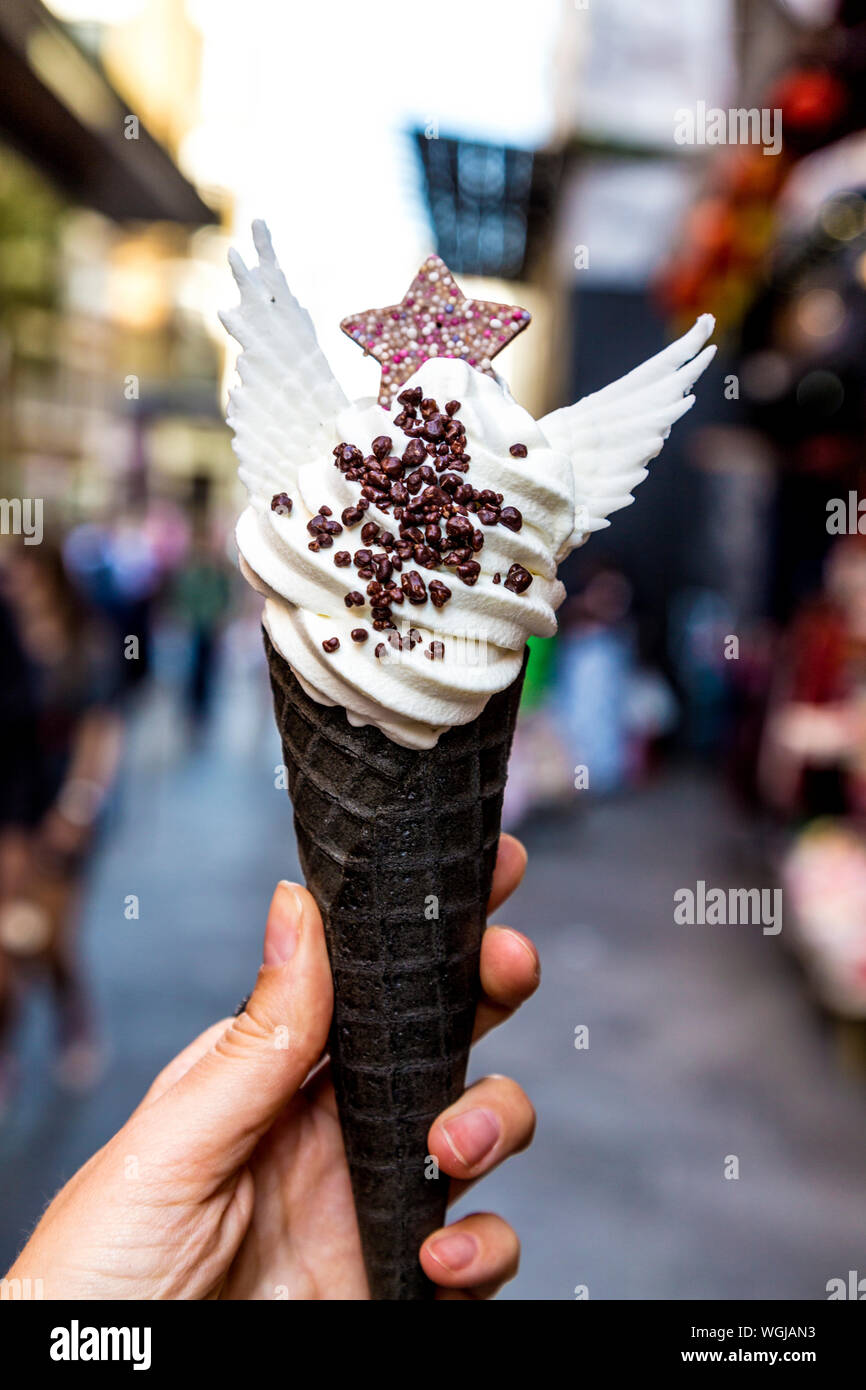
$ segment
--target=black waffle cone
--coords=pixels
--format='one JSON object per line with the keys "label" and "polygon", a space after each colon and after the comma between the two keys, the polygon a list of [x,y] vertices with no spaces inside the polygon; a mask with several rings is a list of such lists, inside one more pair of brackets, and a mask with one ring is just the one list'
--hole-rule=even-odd
{"label": "black waffle cone", "polygon": [[449,1179],[428,1175],[427,1136],[433,1118],[461,1095],[479,990],[479,953],[496,854],[508,760],[523,677],[492,698],[474,722],[447,731],[433,749],[418,751],[398,746],[373,726],[351,727],[344,710],[311,701],[265,635],[276,714],[287,771],[301,866],[323,916],[335,988],[334,1018],[329,1046],[335,1087],[371,1296],[381,1300],[423,1300],[434,1295],[417,1259],[421,1242],[444,1221]]}

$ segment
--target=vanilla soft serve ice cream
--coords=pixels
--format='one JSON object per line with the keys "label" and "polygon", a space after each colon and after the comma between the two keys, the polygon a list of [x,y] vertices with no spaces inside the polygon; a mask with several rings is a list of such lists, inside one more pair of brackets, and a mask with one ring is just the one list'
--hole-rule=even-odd
{"label": "vanilla soft serve ice cream", "polygon": [[526,312],[465,299],[438,258],[429,258],[401,303],[348,322],[347,329],[384,367],[379,397],[348,403],[317,346],[309,318],[290,295],[262,224],[255,226],[261,265],[250,273],[236,256],[232,265],[242,293],[241,308],[223,317],[246,350],[239,361],[243,384],[229,413],[250,501],[236,528],[241,568],[264,599],[264,623],[273,643],[313,700],[342,707],[353,725],[373,724],[399,745],[431,748],[445,729],[475,720],[490,697],[518,677],[528,636],[552,636],[564,590],[555,573],[562,558],[630,497],[671,426],[694,399],[686,394],[714,350],[695,354],[713,328],[708,316],[677,343],[612,386],[538,423],[517,403],[490,367],[490,357],[526,325]]}
{"label": "vanilla soft serve ice cream", "polygon": [[[569,458],[550,449],[536,422],[495,381],[458,360],[433,359],[409,383],[408,398],[417,397],[417,406],[389,412],[372,400],[349,406],[335,422],[334,449],[358,449],[360,471],[365,457],[373,463],[356,477],[331,453],[303,464],[285,483],[292,510],[278,500],[266,510],[247,507],[236,533],[246,575],[266,596],[264,623],[273,641],[311,696],[344,706],[351,723],[374,723],[398,743],[429,748],[445,728],[474,719],[492,693],[505,688],[519,674],[528,635],[551,636],[564,589],[556,577],[557,560],[573,528],[574,492]],[[426,446],[453,422],[456,453],[428,453]],[[328,531],[314,529],[324,506]],[[431,402],[426,421],[420,413],[421,400]]]}

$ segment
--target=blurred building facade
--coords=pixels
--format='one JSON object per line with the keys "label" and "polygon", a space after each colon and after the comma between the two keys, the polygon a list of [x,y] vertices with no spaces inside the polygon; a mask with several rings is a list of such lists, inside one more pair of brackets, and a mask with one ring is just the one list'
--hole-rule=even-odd
{"label": "blurred building facade", "polygon": [[218,400],[224,357],[215,329],[203,316],[201,286],[222,259],[226,243],[218,225],[229,200],[210,188],[207,203],[177,166],[177,149],[196,112],[199,41],[181,0],[158,0],[122,26],[64,26],[36,0],[9,0],[0,23],[0,205],[0,488],[7,497],[42,498],[45,528],[61,534],[81,520],[111,522],[132,506],[143,523],[149,504],[161,501],[183,509],[205,474],[217,499],[232,488],[231,454]]}

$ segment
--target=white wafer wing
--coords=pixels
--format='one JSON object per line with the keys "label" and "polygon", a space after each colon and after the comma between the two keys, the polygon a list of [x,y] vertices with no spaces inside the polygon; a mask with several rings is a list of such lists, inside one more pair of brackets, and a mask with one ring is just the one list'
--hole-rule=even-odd
{"label": "white wafer wing", "polygon": [[220,313],[221,322],[243,347],[237,363],[240,384],[231,391],[227,419],[234,432],[233,446],[239,460],[239,475],[256,507],[268,505],[273,495],[294,483],[299,467],[329,442],[335,416],[349,403],[319,347],[311,318],[292,295],[276,259],[268,230],[263,221],[254,221],[252,231],[260,263],[249,270],[235,250],[229,252],[229,262],[241,295],[238,306]]}
{"label": "white wafer wing", "polygon": [[647,475],[647,465],[660,452],[673,424],[695,403],[690,390],[715,355],[715,346],[703,347],[715,326],[712,315],[702,315],[685,335],[617,381],[569,406],[547,415],[539,423],[552,448],[571,457],[575,480],[575,529],[562,551],[563,555],[584,542],[592,532],[610,525],[607,516],[633,502],[633,490]]}

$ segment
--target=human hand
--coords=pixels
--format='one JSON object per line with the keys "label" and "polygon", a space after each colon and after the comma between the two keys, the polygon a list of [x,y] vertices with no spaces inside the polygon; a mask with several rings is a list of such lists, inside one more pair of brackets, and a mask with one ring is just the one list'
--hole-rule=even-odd
{"label": "human hand", "polygon": [[[207,1030],[165,1068],[126,1124],[67,1184],[54,1199],[7,1277],[41,1279],[46,1299],[228,1300],[351,1300],[369,1297],[329,1065],[320,1063],[332,1017],[332,985],[321,920],[313,899],[305,889],[282,882],[274,894],[267,921],[262,969],[244,1012]],[[534,1126],[533,1108],[517,1083],[498,1075],[479,1081],[433,1123],[428,1149],[452,1180],[452,1197],[530,1142]],[[421,1265],[445,1299],[487,1298],[517,1270],[518,1242],[513,1230],[497,1215],[477,1212],[428,1237],[420,1253]],[[488,927],[481,952],[482,997],[476,1019],[476,1039],[504,1020],[537,987],[538,954],[525,937],[509,928]],[[502,836],[489,906],[492,911],[515,889],[523,874],[527,855],[517,840]],[[276,1028],[287,1029],[288,1047],[274,1048]]]}

